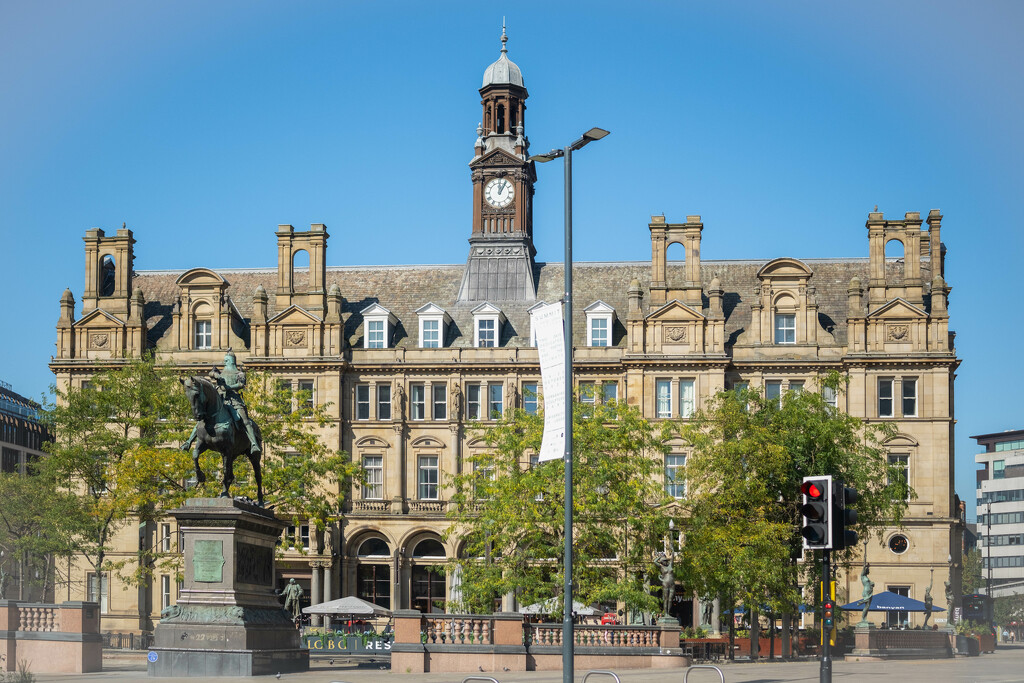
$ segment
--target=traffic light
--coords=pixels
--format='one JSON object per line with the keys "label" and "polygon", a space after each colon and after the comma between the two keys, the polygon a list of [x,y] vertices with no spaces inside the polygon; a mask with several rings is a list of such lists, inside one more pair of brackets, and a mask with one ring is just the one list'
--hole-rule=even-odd
{"label": "traffic light", "polygon": [[834,626],[834,601],[830,598],[824,601],[823,606],[823,619],[824,631],[831,631]]}
{"label": "traffic light", "polygon": [[857,512],[852,506],[859,498],[859,494],[855,489],[845,486],[843,482],[837,480],[833,482],[831,524],[832,528],[831,532],[832,546],[833,550],[841,550],[847,547],[851,547],[857,544],[858,537],[856,532],[848,528],[857,522]]}
{"label": "traffic light", "polygon": [[801,488],[803,504],[800,509],[802,519],[801,534],[804,539],[803,548],[808,549],[832,549],[832,531],[830,519],[832,510],[832,476],[804,477]]}

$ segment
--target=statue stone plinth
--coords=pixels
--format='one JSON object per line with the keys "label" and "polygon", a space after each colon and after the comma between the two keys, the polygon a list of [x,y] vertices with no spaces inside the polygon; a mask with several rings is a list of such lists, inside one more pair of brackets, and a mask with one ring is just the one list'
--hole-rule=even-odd
{"label": "statue stone plinth", "polygon": [[307,671],[309,667],[309,651],[301,647],[300,633],[274,593],[274,555],[276,542],[287,525],[271,512],[247,502],[224,497],[190,499],[183,507],[169,512],[177,521],[182,533],[184,564],[184,580],[177,604],[165,610],[154,632],[154,646],[150,649],[148,671],[150,676],[177,677],[248,676]]}

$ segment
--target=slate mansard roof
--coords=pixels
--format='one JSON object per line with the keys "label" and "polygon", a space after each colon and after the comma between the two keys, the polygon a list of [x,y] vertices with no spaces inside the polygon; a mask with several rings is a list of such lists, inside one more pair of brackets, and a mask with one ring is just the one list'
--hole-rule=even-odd
{"label": "slate mansard roof", "polygon": [[[446,347],[472,347],[474,323],[472,312],[482,301],[457,301],[465,265],[355,266],[327,267],[325,289],[337,284],[344,298],[345,342],[352,347],[362,346],[362,310],[374,302],[390,310],[399,320],[390,345],[396,347],[417,347],[419,342],[417,309],[431,302],[444,309],[452,318],[445,341]],[[626,346],[624,322],[628,308],[627,292],[632,279],[638,280],[643,290],[642,306],[645,314],[650,313],[651,263],[639,262],[579,262],[574,264],[574,334],[576,346],[586,345],[585,307],[600,299],[614,308],[617,316],[612,342],[614,346]],[[868,258],[801,260],[814,273],[808,284],[815,289],[821,327],[833,336],[838,347],[846,345],[847,292],[851,279],[857,276],[865,286],[868,279]],[[729,347],[743,330],[750,329],[750,307],[760,282],[756,274],[769,260],[725,260],[701,262],[701,279],[704,290],[717,274],[724,292],[725,336]],[[491,301],[507,318],[501,337],[501,346],[528,346],[530,331],[528,309],[540,302],[558,302],[563,290],[564,266],[560,263],[536,263],[537,300],[511,302]],[[134,288],[143,290],[146,300],[145,312],[150,346],[163,347],[168,343],[172,307],[180,291],[175,282],[184,271],[137,271],[134,276]],[[277,285],[277,269],[214,269],[228,282],[227,294],[247,323],[253,311],[253,294],[259,284],[269,293],[268,319],[280,312],[273,294]],[[670,261],[666,278],[670,283],[683,281],[683,263]],[[294,292],[306,291],[306,271],[295,271]],[[922,281],[930,282],[930,262],[922,258]],[[899,265],[889,260],[886,269],[895,272]]]}

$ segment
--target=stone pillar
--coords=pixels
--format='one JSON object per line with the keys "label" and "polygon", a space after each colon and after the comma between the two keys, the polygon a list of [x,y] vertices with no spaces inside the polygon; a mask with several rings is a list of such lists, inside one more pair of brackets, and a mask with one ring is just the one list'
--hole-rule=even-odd
{"label": "stone pillar", "polygon": [[[320,563],[316,561],[310,561],[311,575],[311,589],[310,602],[311,606],[320,604],[322,602],[321,575],[321,570]],[[315,614],[311,620],[311,625],[319,626],[323,625],[323,617]]]}
{"label": "stone pillar", "polygon": [[720,621],[721,617],[720,606],[720,599],[716,597],[713,601],[712,624],[712,632],[715,637],[721,636]]}
{"label": "stone pillar", "polygon": [[[323,602],[329,602],[333,600],[333,581],[332,570],[333,558],[325,561],[323,568],[324,575],[323,590]],[[330,626],[330,621],[329,617],[325,616],[324,621],[324,626]]]}

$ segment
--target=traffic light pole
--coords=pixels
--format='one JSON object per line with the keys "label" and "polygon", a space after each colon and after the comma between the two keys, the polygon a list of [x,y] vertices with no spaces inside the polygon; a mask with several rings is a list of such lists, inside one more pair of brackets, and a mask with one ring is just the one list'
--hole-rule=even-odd
{"label": "traffic light pole", "polygon": [[824,604],[831,599],[831,574],[830,559],[831,549],[822,549],[822,578],[821,585],[822,595],[821,599],[822,609],[821,629],[822,635],[822,653],[820,667],[820,683],[832,683],[832,664],[830,640],[832,631],[825,626]]}

